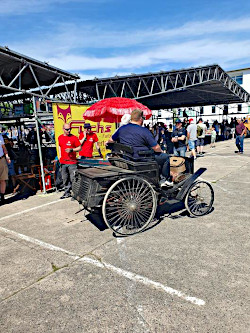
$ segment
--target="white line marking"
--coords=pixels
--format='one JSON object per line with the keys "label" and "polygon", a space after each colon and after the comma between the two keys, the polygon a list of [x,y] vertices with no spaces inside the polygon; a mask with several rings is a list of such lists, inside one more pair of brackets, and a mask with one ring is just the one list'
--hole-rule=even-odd
{"label": "white line marking", "polygon": [[39,240],[25,235],[11,230],[7,229],[3,227],[0,227],[0,231],[14,236],[18,238],[22,239],[26,241],[40,246],[47,249],[54,251],[61,252],[74,257],[76,259],[78,259],[81,258],[74,253],[68,251],[61,248],[45,242]]}
{"label": "white line marking", "polygon": [[120,268],[114,266],[108,263],[98,261],[98,260],[88,257],[80,257],[76,254],[68,251],[64,249],[45,242],[39,240],[16,232],[2,227],[0,227],[0,231],[14,236],[42,247],[50,250],[64,253],[71,256],[76,260],[87,263],[91,264],[97,267],[110,270],[118,275],[126,278],[133,281],[138,282],[147,286],[155,288],[163,291],[171,295],[176,296],[194,304],[200,306],[205,304],[204,300],[189,296],[182,292],[149,279],[145,277],[129,271],[124,270]]}
{"label": "white line marking", "polygon": [[60,201],[63,201],[59,199],[58,200],[47,203],[42,205],[27,209],[23,211],[18,212],[10,215],[5,216],[0,218],[0,221],[5,219],[20,215],[24,213],[29,212],[35,210],[39,208],[45,207],[52,204],[56,203]]}
{"label": "white line marking", "polygon": [[114,272],[118,275],[122,276],[134,281],[139,282],[147,286],[149,286],[162,290],[171,295],[174,295],[194,304],[197,305],[202,306],[200,305],[205,305],[205,301],[197,298],[189,296],[182,292],[149,279],[143,276],[122,269],[114,266],[110,264],[102,262],[102,263],[94,259],[88,257],[84,257],[79,260],[85,262],[90,263],[98,267],[105,268],[110,270]]}
{"label": "white line marking", "polygon": [[219,182],[235,183],[246,184],[250,184],[250,182],[244,181],[245,180],[239,181],[230,181],[222,179],[220,179]]}
{"label": "white line marking", "polygon": [[117,242],[117,244],[119,244],[123,243],[126,239],[124,238],[116,238]]}
{"label": "white line marking", "polygon": [[222,190],[227,193],[231,195],[233,194],[233,192],[226,189],[216,183],[215,185],[214,183],[214,185]]}

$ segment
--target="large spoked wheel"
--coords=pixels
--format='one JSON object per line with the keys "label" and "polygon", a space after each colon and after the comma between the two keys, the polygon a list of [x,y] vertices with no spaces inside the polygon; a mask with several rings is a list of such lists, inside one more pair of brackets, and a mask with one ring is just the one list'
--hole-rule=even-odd
{"label": "large spoked wheel", "polygon": [[202,216],[206,214],[211,210],[214,200],[214,192],[212,187],[208,182],[202,181],[198,181],[194,183],[193,183],[188,190],[188,191],[185,198],[185,206],[190,215],[195,217]]}
{"label": "large spoked wheel", "polygon": [[151,184],[143,178],[133,177],[127,177],[117,181],[110,187],[105,196],[102,207],[102,213],[105,222],[110,229],[117,234],[124,235],[131,235],[140,232],[147,227],[152,220],[155,214],[157,206],[157,199],[156,194]]}

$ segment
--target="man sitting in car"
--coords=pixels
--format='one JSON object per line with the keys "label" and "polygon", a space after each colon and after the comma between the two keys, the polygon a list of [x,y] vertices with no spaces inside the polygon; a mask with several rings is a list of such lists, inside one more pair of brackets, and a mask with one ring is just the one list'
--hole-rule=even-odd
{"label": "man sitting in car", "polygon": [[131,112],[131,119],[130,123],[119,128],[108,141],[107,143],[113,142],[117,141],[122,144],[132,146],[133,148],[133,158],[140,158],[139,151],[147,151],[152,149],[154,151],[155,159],[161,168],[162,176],[165,178],[161,180],[161,186],[172,186],[173,184],[171,180],[170,172],[170,168],[169,155],[163,152],[161,148],[154,138],[150,131],[146,128],[142,126],[144,120],[143,111],[136,109]]}

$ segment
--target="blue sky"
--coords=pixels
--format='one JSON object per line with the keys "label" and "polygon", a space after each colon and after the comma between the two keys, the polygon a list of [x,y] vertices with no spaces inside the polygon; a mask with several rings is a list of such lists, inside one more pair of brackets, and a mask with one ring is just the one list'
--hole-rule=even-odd
{"label": "blue sky", "polygon": [[217,63],[227,70],[250,66],[250,1],[199,0],[157,0],[151,1],[133,0],[1,0],[0,9],[0,45],[40,60],[48,62],[52,65],[79,74],[84,79],[105,77],[135,73],[142,73],[191,67]]}

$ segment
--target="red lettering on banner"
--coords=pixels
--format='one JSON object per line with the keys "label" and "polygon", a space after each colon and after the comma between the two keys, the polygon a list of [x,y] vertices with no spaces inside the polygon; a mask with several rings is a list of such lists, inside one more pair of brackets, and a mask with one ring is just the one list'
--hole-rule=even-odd
{"label": "red lettering on banner", "polygon": [[[100,125],[99,121],[97,124],[98,125],[91,125],[92,129],[93,132],[98,133],[110,133],[111,131],[111,125]],[[69,122],[69,123],[72,129],[77,129],[79,134],[83,131],[84,127],[85,121],[79,120],[73,120]]]}
{"label": "red lettering on banner", "polygon": [[101,126],[99,122],[97,126],[98,132],[99,133],[103,133],[104,131],[104,127],[102,125]]}
{"label": "red lettering on banner", "polygon": [[111,132],[111,125],[106,125],[105,128],[105,132],[108,132],[106,133]]}

